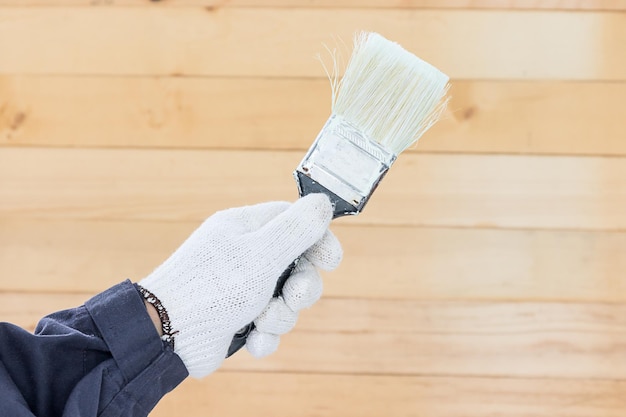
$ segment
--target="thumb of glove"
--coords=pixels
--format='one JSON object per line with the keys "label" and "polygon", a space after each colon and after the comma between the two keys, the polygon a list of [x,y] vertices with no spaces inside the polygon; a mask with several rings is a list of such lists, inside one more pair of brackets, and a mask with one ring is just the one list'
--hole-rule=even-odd
{"label": "thumb of glove", "polygon": [[333,207],[328,197],[323,194],[310,194],[299,199],[287,209],[268,222],[252,234],[251,238],[260,242],[266,242],[266,248],[267,260],[272,262],[275,266],[279,267],[279,273],[285,270],[292,262],[323,237],[328,228],[333,215]]}

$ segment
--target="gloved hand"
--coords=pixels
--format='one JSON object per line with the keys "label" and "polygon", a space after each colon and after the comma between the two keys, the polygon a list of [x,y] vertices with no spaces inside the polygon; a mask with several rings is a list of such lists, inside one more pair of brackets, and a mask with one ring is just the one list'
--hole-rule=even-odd
{"label": "gloved hand", "polygon": [[[313,304],[321,296],[322,281],[315,267],[331,270],[337,267],[342,257],[341,245],[328,229],[332,216],[332,207],[328,198],[321,194],[313,194],[299,199],[295,203],[273,202],[221,211],[208,218],[167,260],[138,284],[158,297],[167,312],[174,332],[175,352],[180,356],[192,377],[201,378],[216,370],[225,358],[233,336],[241,328],[254,320],[256,328],[248,337],[246,346],[250,353],[258,357],[272,353],[278,346],[280,336],[293,328],[300,310]],[[305,254],[285,284],[282,297],[272,298],[278,277],[301,254]]]}

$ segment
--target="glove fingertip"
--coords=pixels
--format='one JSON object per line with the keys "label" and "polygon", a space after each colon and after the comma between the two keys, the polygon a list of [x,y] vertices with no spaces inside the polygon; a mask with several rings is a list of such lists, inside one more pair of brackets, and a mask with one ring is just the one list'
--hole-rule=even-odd
{"label": "glove fingertip", "polygon": [[257,358],[261,358],[269,355],[275,352],[278,348],[280,341],[280,336],[268,333],[262,333],[255,329],[248,336],[246,342],[246,348],[251,355]]}
{"label": "glove fingertip", "polygon": [[323,280],[312,265],[309,263],[309,267],[294,274],[286,281],[282,291],[283,298],[287,306],[294,311],[298,311],[310,307],[320,299],[323,291]]}
{"label": "glove fingertip", "polygon": [[298,316],[296,312],[289,308],[282,298],[273,298],[264,310],[254,322],[258,331],[264,333],[269,333],[279,335],[284,334],[292,330],[296,323]]}
{"label": "glove fingertip", "polygon": [[343,249],[337,237],[329,230],[327,230],[321,239],[308,249],[304,254],[305,258],[309,260],[315,266],[327,271],[331,271],[337,268],[343,259]]}
{"label": "glove fingertip", "polygon": [[300,210],[308,209],[317,215],[319,221],[330,223],[333,216],[333,206],[330,199],[326,194],[320,193],[312,193],[301,197],[293,204]]}

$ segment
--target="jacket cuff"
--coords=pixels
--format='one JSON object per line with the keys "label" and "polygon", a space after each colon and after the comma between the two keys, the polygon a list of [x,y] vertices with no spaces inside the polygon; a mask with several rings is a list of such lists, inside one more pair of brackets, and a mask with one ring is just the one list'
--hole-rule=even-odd
{"label": "jacket cuff", "polygon": [[162,354],[166,353],[172,363],[167,364],[176,374],[184,380],[188,373],[182,361],[171,349],[168,345],[161,340],[148,313],[143,300],[135,286],[127,280],[95,296],[85,303],[86,307],[109,349],[119,369],[128,381],[133,379],[143,371]]}

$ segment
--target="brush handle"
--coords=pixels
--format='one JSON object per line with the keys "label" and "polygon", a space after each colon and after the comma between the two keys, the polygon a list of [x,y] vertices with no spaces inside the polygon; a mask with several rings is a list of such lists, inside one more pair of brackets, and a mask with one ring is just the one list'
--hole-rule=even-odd
{"label": "brush handle", "polygon": [[[233,338],[226,357],[228,358],[242,348],[246,343],[248,335],[254,330],[255,326],[253,321],[238,331]],[[290,276],[298,263],[300,258],[298,258],[279,276],[274,292],[273,297],[281,296],[283,287],[286,281]]]}

